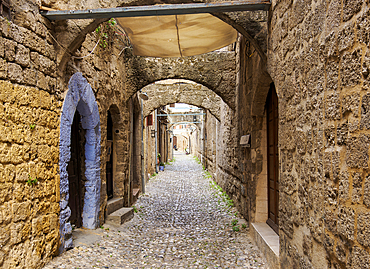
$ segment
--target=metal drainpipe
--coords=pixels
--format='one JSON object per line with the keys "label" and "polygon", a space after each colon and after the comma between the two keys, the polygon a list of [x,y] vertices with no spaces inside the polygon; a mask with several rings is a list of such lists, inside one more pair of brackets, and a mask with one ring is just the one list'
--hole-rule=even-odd
{"label": "metal drainpipe", "polygon": [[143,101],[141,98],[141,148],[141,165],[142,179],[141,177],[142,185],[142,192],[144,195],[145,191],[145,179],[144,162],[144,142],[143,137],[144,129],[143,112]]}
{"label": "metal drainpipe", "polygon": [[158,153],[157,148],[157,110],[154,111],[155,125],[155,172],[158,173],[157,162],[157,157]]}

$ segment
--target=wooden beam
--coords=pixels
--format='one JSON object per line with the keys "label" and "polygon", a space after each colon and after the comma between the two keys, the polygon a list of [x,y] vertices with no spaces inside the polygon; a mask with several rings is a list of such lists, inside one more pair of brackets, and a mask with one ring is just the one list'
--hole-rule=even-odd
{"label": "wooden beam", "polygon": [[40,11],[41,14],[50,20],[83,19],[113,18],[124,17],[160,16],[169,15],[194,14],[205,13],[231,12],[238,11],[243,11],[268,10],[271,4],[269,0],[246,0],[242,1],[233,1],[209,3],[174,4],[142,6],[121,7],[115,8],[99,9],[77,10],[49,11]]}

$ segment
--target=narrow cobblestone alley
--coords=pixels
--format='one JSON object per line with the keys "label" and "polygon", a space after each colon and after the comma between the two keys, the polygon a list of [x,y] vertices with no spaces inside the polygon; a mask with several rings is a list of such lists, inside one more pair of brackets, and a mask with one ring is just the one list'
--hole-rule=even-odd
{"label": "narrow cobblestone alley", "polygon": [[230,209],[224,201],[215,193],[222,194],[210,186],[210,181],[200,166],[191,155],[175,154],[176,160],[173,164],[166,166],[165,171],[151,179],[148,185],[146,194],[140,197],[135,206],[137,210],[134,219],[118,228],[105,226],[101,231],[101,238],[91,245],[81,245],[62,254],[47,265],[44,269],[59,268],[267,268],[259,251],[250,241],[246,227],[241,221],[238,223],[239,231],[233,231],[232,220],[236,218],[234,208]]}

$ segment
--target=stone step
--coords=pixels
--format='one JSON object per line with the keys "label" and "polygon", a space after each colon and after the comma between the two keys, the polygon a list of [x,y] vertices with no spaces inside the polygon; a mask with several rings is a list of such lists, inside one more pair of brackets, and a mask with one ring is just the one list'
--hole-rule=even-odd
{"label": "stone step", "polygon": [[130,207],[131,208],[122,208],[114,212],[107,216],[106,221],[107,224],[117,225],[121,225],[125,222],[131,220],[134,216],[134,209]]}
{"label": "stone step", "polygon": [[134,188],[133,191],[133,195],[134,197],[138,197],[139,193],[140,193],[140,189],[138,188]]}
{"label": "stone step", "polygon": [[124,201],[122,197],[120,198],[115,198],[108,200],[107,205],[107,215],[109,215],[115,211],[123,207],[124,203]]}
{"label": "stone step", "polygon": [[140,189],[138,188],[134,188],[133,191],[133,199],[132,204],[136,203],[136,202],[138,198],[140,193]]}

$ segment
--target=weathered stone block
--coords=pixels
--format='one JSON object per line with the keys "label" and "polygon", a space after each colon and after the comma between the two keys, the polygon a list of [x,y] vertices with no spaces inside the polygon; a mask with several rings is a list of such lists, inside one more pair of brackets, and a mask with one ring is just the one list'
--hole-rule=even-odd
{"label": "weathered stone block", "polygon": [[30,209],[31,207],[30,202],[23,202],[21,203],[14,203],[12,207],[13,218],[14,222],[20,221],[21,220],[25,220],[29,217],[30,213]]}
{"label": "weathered stone block", "polygon": [[329,60],[326,66],[326,74],[327,79],[326,84],[326,90],[329,91],[333,90],[337,90],[338,86],[339,68],[339,64],[337,61],[333,60]]}
{"label": "weathered stone block", "polygon": [[304,19],[311,8],[311,1],[297,0],[296,2],[295,0],[291,9],[291,14],[293,14],[292,18],[289,21],[289,28],[290,30],[298,24],[304,20],[302,19]]}
{"label": "weathered stone block", "polygon": [[30,62],[30,50],[22,45],[20,44],[19,43],[16,49],[15,62],[19,64],[24,67],[28,67]]}
{"label": "weathered stone block", "polygon": [[332,30],[340,25],[341,15],[341,2],[337,1],[330,1],[328,8],[328,10],[326,20],[326,31],[332,31]]}
{"label": "weathered stone block", "polygon": [[5,45],[4,43],[6,49],[5,52],[5,59],[10,62],[14,61],[15,59],[15,49],[17,45],[17,43],[11,40],[5,39]]}
{"label": "weathered stone block", "polygon": [[335,234],[336,234],[337,228],[337,213],[329,210],[328,209],[325,213],[325,228],[331,232]]}
{"label": "weathered stone block", "polygon": [[352,23],[348,23],[342,30],[338,32],[338,48],[340,52],[348,48],[352,47],[354,40],[355,36],[354,29],[354,24]]}
{"label": "weathered stone block", "polygon": [[362,99],[361,112],[361,117],[360,128],[363,129],[370,129],[370,94],[365,94]]}
{"label": "weathered stone block", "polygon": [[341,241],[343,240],[337,240],[337,243],[335,247],[335,252],[334,252],[337,259],[343,263],[346,263],[347,256],[346,254],[346,250],[347,250],[344,242]]}
{"label": "weathered stone block", "polygon": [[2,79],[6,79],[7,77],[8,70],[6,69],[8,69],[7,62],[4,60],[0,58],[0,78]]}
{"label": "weathered stone block", "polygon": [[352,168],[367,168],[368,166],[368,162],[369,158],[368,154],[369,148],[369,140],[368,136],[364,135],[361,135],[357,137],[352,137],[348,139],[348,142],[346,154],[346,161],[348,166]]}
{"label": "weathered stone block", "polygon": [[353,17],[351,16],[353,16],[360,11],[363,3],[363,0],[343,0],[343,21],[347,21]]}
{"label": "weathered stone block", "polygon": [[37,73],[36,70],[32,69],[24,69],[23,72],[24,83],[27,85],[34,86],[36,85],[36,77]]}
{"label": "weathered stone block", "polygon": [[8,63],[7,72],[8,70],[8,78],[12,81],[17,83],[21,83],[23,78],[22,68],[20,65],[13,63]]}
{"label": "weathered stone block", "polygon": [[358,117],[359,113],[360,102],[361,98],[359,94],[357,93],[352,93],[351,95],[347,95],[343,97],[342,102],[342,115],[345,116],[351,113],[353,116]]}
{"label": "weathered stone block", "polygon": [[341,85],[342,87],[346,87],[355,86],[359,84],[361,80],[361,66],[362,48],[355,50],[352,52],[347,52],[343,55],[341,63]]}
{"label": "weathered stone block", "polygon": [[364,265],[369,265],[370,261],[370,257],[369,253],[365,250],[355,245],[350,252],[350,255],[349,268],[354,269],[360,268],[364,268]]}
{"label": "weathered stone block", "polygon": [[361,244],[366,247],[369,247],[370,245],[370,236],[369,238],[370,230],[370,213],[360,213],[358,214],[357,227],[357,241]]}
{"label": "weathered stone block", "polygon": [[354,235],[355,213],[353,209],[346,207],[340,206],[338,209],[338,215],[337,230],[339,234],[350,240],[354,240]]}
{"label": "weathered stone block", "polygon": [[352,176],[352,194],[351,198],[353,203],[359,203],[361,199],[362,193],[362,174],[360,173],[353,173]]}
{"label": "weathered stone block", "polygon": [[0,227],[0,244],[1,246],[5,246],[5,245],[8,241],[10,238],[10,227],[8,226],[4,226],[6,227]]}
{"label": "weathered stone block", "polygon": [[340,106],[339,95],[336,93],[328,93],[326,97],[326,118],[328,119],[335,120],[339,120],[341,115],[340,110]]}
{"label": "weathered stone block", "polygon": [[370,11],[369,9],[361,15],[357,20],[356,23],[357,33],[357,37],[359,41],[369,46],[370,42],[370,23],[369,19],[370,15]]}
{"label": "weathered stone block", "polygon": [[370,208],[370,176],[367,176],[365,180],[364,187],[363,203],[369,208]]}
{"label": "weathered stone block", "polygon": [[4,38],[1,37],[1,34],[0,36],[0,56],[2,59],[5,55],[5,42]]}
{"label": "weathered stone block", "polygon": [[21,234],[22,226],[24,226],[20,223],[16,224],[17,223],[13,223],[10,227],[11,233],[11,238],[10,243],[13,244],[17,244],[21,242],[22,240],[22,232]]}

